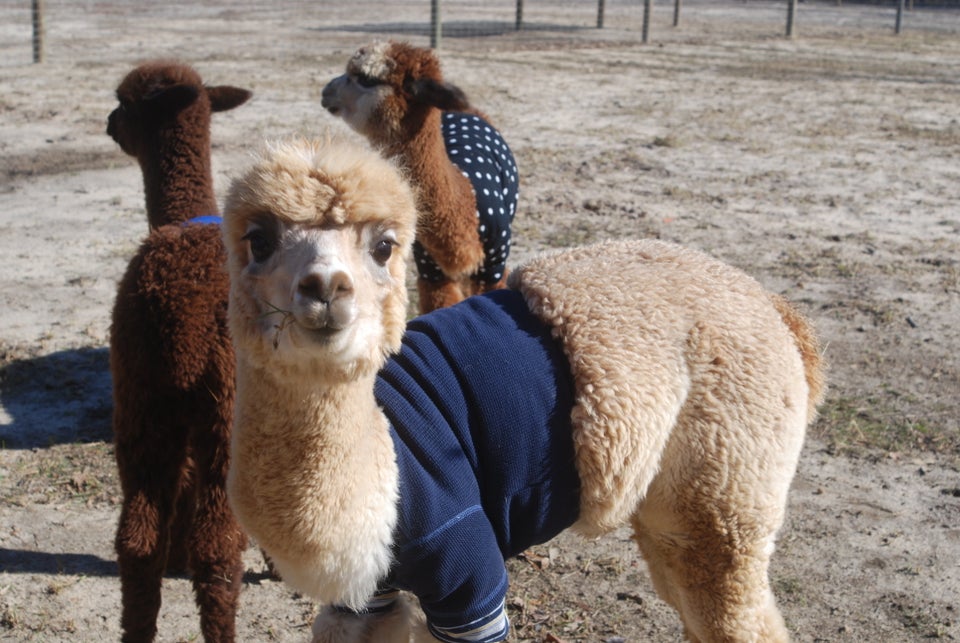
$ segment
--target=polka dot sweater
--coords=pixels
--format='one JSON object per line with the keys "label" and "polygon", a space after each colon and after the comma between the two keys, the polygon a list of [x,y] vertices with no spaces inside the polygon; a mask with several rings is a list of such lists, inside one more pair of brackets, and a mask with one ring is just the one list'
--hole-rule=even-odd
{"label": "polka dot sweater", "polygon": [[[478,230],[484,249],[484,261],[474,277],[488,284],[496,283],[504,276],[510,248],[510,227],[516,211],[519,184],[517,167],[511,151],[499,133],[486,120],[471,114],[450,112],[443,114],[441,127],[449,158],[471,182],[476,197]],[[414,255],[420,277],[432,282],[445,281],[447,278],[433,259],[419,243],[414,243]]]}

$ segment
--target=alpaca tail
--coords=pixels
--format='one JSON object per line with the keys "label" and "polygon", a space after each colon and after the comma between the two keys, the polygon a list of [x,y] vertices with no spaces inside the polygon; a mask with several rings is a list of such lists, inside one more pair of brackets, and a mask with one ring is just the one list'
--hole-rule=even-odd
{"label": "alpaca tail", "polygon": [[809,390],[808,401],[808,417],[810,422],[817,416],[817,408],[823,400],[826,390],[826,379],[825,374],[826,364],[822,354],[821,346],[809,321],[802,315],[785,299],[777,295],[771,294],[770,299],[794,337],[795,343],[801,355],[804,367],[805,375]]}

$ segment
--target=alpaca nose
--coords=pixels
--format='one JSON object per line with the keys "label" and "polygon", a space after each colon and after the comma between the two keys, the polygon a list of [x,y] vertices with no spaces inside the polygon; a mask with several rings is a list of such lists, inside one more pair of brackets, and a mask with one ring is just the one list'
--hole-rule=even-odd
{"label": "alpaca nose", "polygon": [[321,106],[334,114],[338,111],[340,107],[336,98],[337,94],[337,85],[341,80],[342,77],[338,77],[327,83],[327,84],[323,89],[321,95]]}
{"label": "alpaca nose", "polygon": [[298,294],[302,297],[326,304],[330,304],[333,300],[353,293],[352,280],[347,272],[340,270],[331,270],[329,271],[314,271],[301,278],[297,287]]}
{"label": "alpaca nose", "polygon": [[107,124],[106,133],[112,138],[116,141],[117,135],[117,128],[116,124],[117,116],[117,111],[115,108],[109,115],[107,120]]}

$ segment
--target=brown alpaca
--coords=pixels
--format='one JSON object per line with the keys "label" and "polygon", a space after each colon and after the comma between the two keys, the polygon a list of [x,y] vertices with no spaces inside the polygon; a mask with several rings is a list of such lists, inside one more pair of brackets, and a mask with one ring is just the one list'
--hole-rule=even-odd
{"label": "brown alpaca", "polygon": [[140,65],[126,76],[116,91],[120,105],[109,116],[107,132],[124,151],[138,160],[143,174],[149,232],[119,284],[111,328],[110,350],[114,395],[113,423],[117,461],[124,499],[116,537],[123,606],[121,623],[124,641],[150,641],[155,637],[163,571],[190,570],[201,617],[201,630],[206,641],[232,641],[246,539],[227,504],[225,490],[235,384],[235,361],[228,334],[226,315],[228,282],[219,227],[191,219],[217,213],[210,162],[210,113],[229,110],[247,101],[249,91],[227,86],[205,87],[196,71],[182,64],[159,61]]}
{"label": "brown alpaca", "polygon": [[387,157],[396,158],[416,188],[419,214],[414,254],[418,272],[419,309],[422,313],[454,304],[468,296],[503,287],[506,282],[511,223],[515,212],[518,193],[517,167],[508,146],[482,113],[470,106],[462,90],[444,81],[434,52],[399,42],[388,42],[362,48],[348,61],[346,73],[330,81],[323,90],[322,105],[364,136]]}

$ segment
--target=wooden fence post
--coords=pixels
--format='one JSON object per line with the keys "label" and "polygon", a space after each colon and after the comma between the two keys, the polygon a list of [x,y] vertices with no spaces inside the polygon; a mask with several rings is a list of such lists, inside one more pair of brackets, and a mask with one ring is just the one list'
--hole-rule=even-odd
{"label": "wooden fence post", "polygon": [[797,0],[788,0],[788,8],[786,28],[786,38],[792,38],[794,34],[794,27],[797,5]]}
{"label": "wooden fence post", "polygon": [[679,25],[680,18],[681,0],[675,0],[674,5],[673,26],[676,27]]}
{"label": "wooden fence post", "polygon": [[442,0],[431,0],[431,16],[430,47],[433,49],[439,49],[442,35],[442,30],[440,4]]}
{"label": "wooden fence post", "polygon": [[598,30],[604,27],[604,20],[605,0],[598,0],[597,25]]}
{"label": "wooden fence post", "polygon": [[895,34],[899,35],[901,33],[902,25],[902,19],[904,8],[904,0],[898,0],[897,7],[895,26]]}
{"label": "wooden fence post", "polygon": [[649,35],[649,26],[652,0],[644,0],[644,8],[642,28],[642,42],[647,44]]}
{"label": "wooden fence post", "polygon": [[519,31],[522,27],[523,17],[523,0],[517,0],[516,9],[515,29]]}
{"label": "wooden fence post", "polygon": [[44,42],[45,38],[44,31],[44,13],[43,0],[32,0],[32,15],[33,37],[33,63],[41,63],[45,61],[45,46]]}

